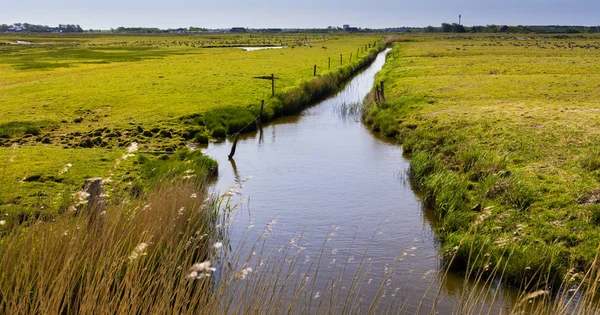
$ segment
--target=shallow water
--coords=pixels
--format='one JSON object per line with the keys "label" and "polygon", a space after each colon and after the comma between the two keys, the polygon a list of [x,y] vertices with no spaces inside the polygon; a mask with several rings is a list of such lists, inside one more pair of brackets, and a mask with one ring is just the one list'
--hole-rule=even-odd
{"label": "shallow water", "polygon": [[280,46],[263,46],[261,47],[239,47],[242,49],[246,51],[255,51],[269,49],[282,49],[286,47]]}
{"label": "shallow water", "polygon": [[[386,54],[382,53],[368,69],[358,75],[338,94],[304,111],[299,115],[280,119],[264,128],[264,132],[241,136],[233,162],[227,158],[231,148],[230,141],[211,145],[204,151],[219,162],[219,179],[215,186],[216,191],[235,194],[231,200],[242,200],[230,229],[233,248],[245,242],[253,243],[268,225],[271,229],[264,239],[266,252],[295,251],[291,255],[307,266],[317,257],[322,257],[321,270],[329,276],[318,279],[311,291],[316,302],[325,294],[331,275],[351,275],[336,283],[341,292],[351,286],[355,274],[362,277],[360,288],[366,307],[375,296],[381,296],[380,306],[385,309],[390,305],[393,313],[401,309],[403,313],[429,313],[432,308],[441,314],[457,312],[461,294],[474,285],[451,273],[444,282],[437,274],[441,267],[439,243],[432,229],[436,219],[431,212],[424,210],[420,201],[407,182],[408,161],[403,158],[401,147],[373,134],[360,121],[358,115],[342,110],[362,101],[374,85],[374,77],[384,64]],[[492,309],[492,313],[507,312],[515,302],[516,292],[499,288],[497,301],[492,302],[480,299],[478,306]],[[320,311],[312,306],[310,311]]]}

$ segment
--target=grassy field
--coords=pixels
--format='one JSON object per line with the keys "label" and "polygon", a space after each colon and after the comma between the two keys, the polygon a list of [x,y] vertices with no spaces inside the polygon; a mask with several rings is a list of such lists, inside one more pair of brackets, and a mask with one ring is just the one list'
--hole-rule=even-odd
{"label": "grassy field", "polygon": [[439,231],[447,250],[459,246],[456,265],[467,264],[470,247],[484,248],[483,254],[492,256],[492,266],[510,253],[511,263],[504,272],[514,281],[527,281],[536,271],[543,270],[562,280],[572,266],[577,273],[588,269],[596,254],[600,240],[600,119],[600,37],[539,36],[533,35],[511,36],[455,36],[433,35],[428,37],[410,37],[414,42],[396,44],[383,71],[379,73],[378,79],[385,82],[385,101],[377,103],[371,100],[365,111],[365,120],[373,129],[398,138],[403,144],[405,152],[411,156],[411,177],[428,205],[436,208],[444,223]]}
{"label": "grassy field", "polygon": [[[128,184],[140,179],[136,170],[144,161],[124,161],[125,148],[134,141],[139,143],[139,151],[173,151],[184,147],[189,141],[204,143],[210,138],[222,138],[252,121],[259,111],[261,100],[266,99],[265,120],[296,110],[299,104],[314,99],[320,93],[306,93],[310,88],[325,93],[365,63],[375,50],[369,48],[382,38],[377,36],[303,35],[161,35],[147,36],[107,35],[99,36],[25,35],[0,35],[0,102],[2,109],[0,120],[0,158],[2,175],[0,181],[0,214],[35,213],[52,213],[60,210],[87,177],[110,177],[118,191],[122,190],[120,184]],[[247,52],[235,47],[284,45],[288,48]],[[271,97],[271,81],[255,78],[275,74],[275,97]],[[311,81],[315,64],[321,82]],[[15,44],[19,40],[31,44]]]}

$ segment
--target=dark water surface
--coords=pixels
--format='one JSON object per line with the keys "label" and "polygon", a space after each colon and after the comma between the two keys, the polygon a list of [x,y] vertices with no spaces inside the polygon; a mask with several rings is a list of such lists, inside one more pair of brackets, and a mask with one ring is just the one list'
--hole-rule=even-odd
{"label": "dark water surface", "polygon": [[[343,112],[342,108],[361,102],[374,85],[374,77],[386,60],[383,52],[368,69],[358,75],[338,94],[304,111],[298,116],[282,118],[264,128],[265,132],[240,136],[234,162],[227,159],[232,144],[228,141],[211,145],[204,151],[219,162],[219,179],[214,189],[221,193],[228,192],[235,201],[242,200],[230,229],[233,247],[243,242],[253,243],[270,222],[271,230],[264,239],[266,249],[273,253],[282,252],[281,248],[294,251],[301,267],[321,255],[321,268],[327,276],[316,281],[311,292],[315,301],[323,297],[331,277],[344,273],[345,277],[337,284],[342,293],[349,288],[355,275],[362,277],[360,290],[367,307],[376,295],[381,297],[380,307],[387,311],[387,306],[392,305],[391,312],[414,313],[429,313],[433,306],[439,314],[457,313],[462,292],[474,286],[458,275],[450,274],[443,282],[438,274],[441,268],[439,244],[431,227],[435,222],[434,216],[424,209],[405,178],[409,164],[402,156],[402,148],[373,134],[361,123],[358,115]],[[498,289],[498,297],[494,303],[479,298],[478,306],[495,313],[506,312],[514,304],[515,291]]]}

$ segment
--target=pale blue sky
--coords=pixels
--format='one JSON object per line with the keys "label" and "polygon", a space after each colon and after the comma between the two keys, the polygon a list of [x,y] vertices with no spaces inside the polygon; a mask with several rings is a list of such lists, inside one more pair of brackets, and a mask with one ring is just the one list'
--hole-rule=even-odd
{"label": "pale blue sky", "polygon": [[350,0],[342,1],[320,0],[279,1],[275,0],[213,0],[103,0],[92,1],[80,0],[0,0],[0,23],[10,24],[20,22],[51,25],[64,24],[80,24],[83,28],[106,29],[121,26],[154,26],[162,28],[186,27],[193,26],[213,28],[225,28],[236,26],[259,28],[266,27],[299,28],[338,26],[349,23],[353,26],[379,28],[383,27],[439,25],[443,22],[456,22],[460,13],[464,25],[506,24],[513,25],[521,24],[526,25],[552,24],[571,25],[600,25],[600,1],[584,0],[457,0],[451,1],[429,0]]}

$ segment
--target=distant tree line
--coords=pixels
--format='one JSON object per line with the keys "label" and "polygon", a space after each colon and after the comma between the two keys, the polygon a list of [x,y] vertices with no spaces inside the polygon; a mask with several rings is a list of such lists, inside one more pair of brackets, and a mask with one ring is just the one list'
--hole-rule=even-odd
{"label": "distant tree line", "polygon": [[45,25],[40,25],[25,23],[15,23],[11,25],[4,24],[0,25],[0,32],[32,32],[41,33],[52,32],[73,33],[84,32],[80,25],[70,24],[59,24],[58,27],[52,27]]}
{"label": "distant tree line", "polygon": [[164,29],[152,27],[119,27],[116,29],[111,30],[116,33],[136,33],[143,34],[166,33],[181,33],[202,32],[207,31],[207,28],[194,27],[192,26],[188,28]]}
{"label": "distant tree line", "polygon": [[600,26],[565,26],[557,25],[535,26],[526,26],[520,25],[516,26],[496,25],[476,26],[466,27],[457,23],[442,23],[440,27],[428,26],[422,29],[423,32],[428,33],[504,33],[502,32],[511,33],[523,33],[521,34],[530,33],[549,34],[566,33],[600,33]]}

